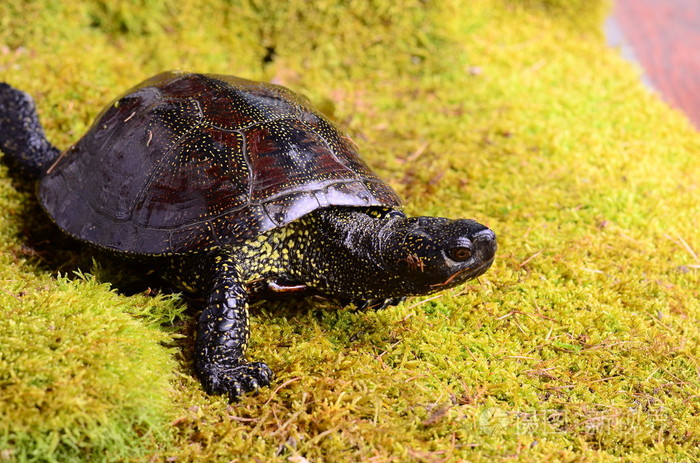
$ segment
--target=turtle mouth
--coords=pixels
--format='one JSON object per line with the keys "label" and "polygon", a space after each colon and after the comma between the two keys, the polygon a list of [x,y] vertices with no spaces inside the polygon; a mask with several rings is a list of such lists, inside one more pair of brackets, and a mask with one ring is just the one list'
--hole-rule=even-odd
{"label": "turtle mouth", "polygon": [[458,285],[475,278],[485,273],[491,266],[495,260],[495,256],[490,259],[481,263],[481,264],[475,267],[468,267],[460,270],[450,275],[448,279],[443,282],[431,285],[430,287],[435,291]]}

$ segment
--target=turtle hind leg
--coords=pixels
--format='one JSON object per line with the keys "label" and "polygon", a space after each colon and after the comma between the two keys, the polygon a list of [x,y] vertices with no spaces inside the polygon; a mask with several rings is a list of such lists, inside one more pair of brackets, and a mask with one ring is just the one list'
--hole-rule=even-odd
{"label": "turtle hind leg", "polygon": [[407,297],[397,297],[393,298],[379,299],[355,300],[345,301],[351,303],[359,310],[363,311],[368,309],[379,310],[383,310],[391,306],[395,306],[405,301]]}
{"label": "turtle hind leg", "polygon": [[47,140],[37,114],[34,102],[30,95],[5,83],[0,83],[0,149],[4,154],[3,161],[13,170],[23,175],[33,179],[39,178],[59,156],[60,151]]}

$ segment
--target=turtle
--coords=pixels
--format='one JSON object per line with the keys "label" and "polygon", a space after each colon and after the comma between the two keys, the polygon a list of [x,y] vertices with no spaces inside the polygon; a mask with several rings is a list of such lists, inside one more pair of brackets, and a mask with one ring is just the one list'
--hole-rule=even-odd
{"label": "turtle", "polygon": [[399,195],[361,160],[355,143],[303,97],[282,86],[230,76],[172,71],[155,75],[115,99],[99,115],[83,137],[62,152],[47,140],[31,96],[5,83],[0,84],[0,148],[11,171],[37,182],[37,199],[52,221],[66,234],[98,250],[156,269],[162,279],[177,290],[200,295],[202,305],[195,333],[194,368],[206,393],[226,395],[232,402],[271,383],[274,374],[263,361],[250,362],[245,355],[249,341],[249,305],[253,300],[288,295],[319,295],[364,309],[372,307],[379,309],[398,304],[408,296],[423,295],[459,285],[484,273],[493,263],[497,247],[495,232],[475,220],[405,215]]}

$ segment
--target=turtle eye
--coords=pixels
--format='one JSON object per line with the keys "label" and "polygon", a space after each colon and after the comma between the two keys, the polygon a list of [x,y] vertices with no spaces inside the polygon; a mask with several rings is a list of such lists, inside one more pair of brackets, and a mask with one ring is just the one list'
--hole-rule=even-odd
{"label": "turtle eye", "polygon": [[455,247],[447,250],[447,256],[452,260],[458,262],[462,262],[468,260],[472,255],[472,250],[466,247]]}

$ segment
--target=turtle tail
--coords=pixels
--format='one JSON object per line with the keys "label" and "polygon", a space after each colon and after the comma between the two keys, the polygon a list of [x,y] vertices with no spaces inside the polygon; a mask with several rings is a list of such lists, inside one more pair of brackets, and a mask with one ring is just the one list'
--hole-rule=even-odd
{"label": "turtle tail", "polygon": [[47,140],[37,114],[34,102],[31,96],[5,83],[0,83],[0,149],[4,154],[2,161],[12,169],[22,175],[36,180],[46,171],[59,155],[60,151]]}

